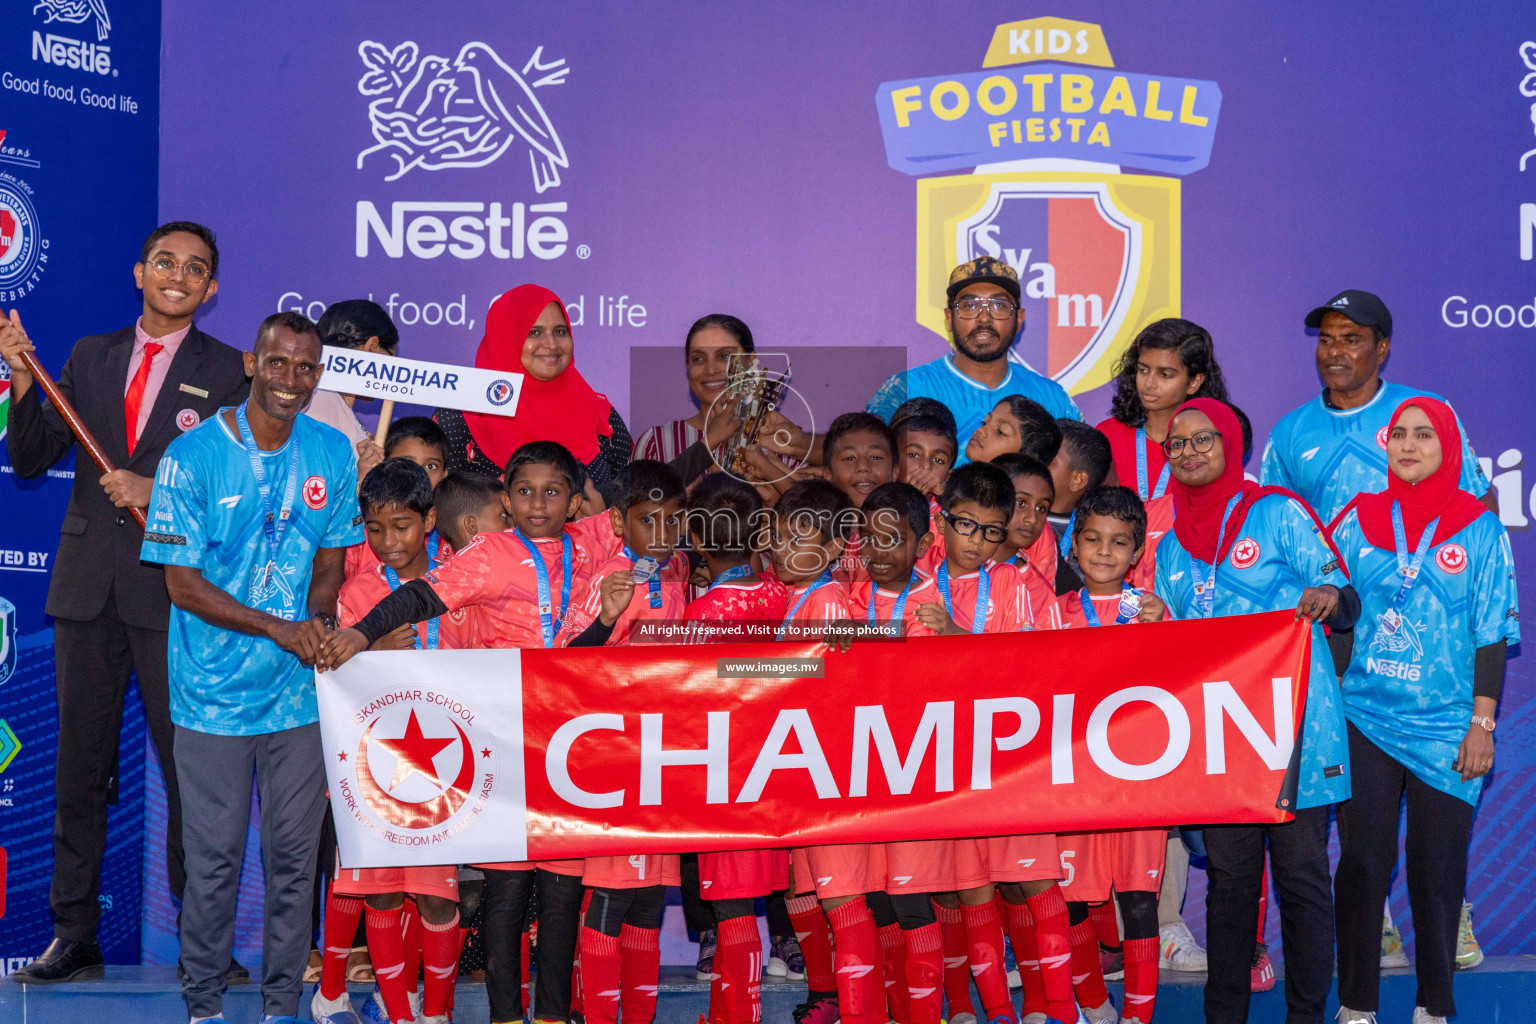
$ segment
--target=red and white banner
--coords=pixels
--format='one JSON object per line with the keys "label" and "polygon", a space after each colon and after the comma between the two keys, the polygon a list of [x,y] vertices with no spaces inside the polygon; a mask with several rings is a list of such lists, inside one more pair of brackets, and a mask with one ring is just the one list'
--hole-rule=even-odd
{"label": "red and white banner", "polygon": [[[843,654],[819,644],[652,646],[574,650],[418,651],[364,654],[318,679],[322,732],[342,861],[350,866],[462,863],[1232,822],[1286,821],[1281,789],[1304,710],[1311,632],[1287,611],[1263,615],[1113,628],[857,643]],[[819,677],[774,678],[787,658]]]}

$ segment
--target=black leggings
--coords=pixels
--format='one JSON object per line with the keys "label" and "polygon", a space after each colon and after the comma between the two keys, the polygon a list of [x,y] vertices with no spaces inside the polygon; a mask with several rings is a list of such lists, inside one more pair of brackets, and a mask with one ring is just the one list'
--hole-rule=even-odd
{"label": "black leggings", "polygon": [[660,928],[665,902],[665,888],[662,884],[637,888],[593,888],[585,919],[586,927],[612,937],[619,937],[623,925],[652,930]]}
{"label": "black leggings", "polygon": [[755,917],[755,900],[748,898],[739,899],[711,900],[703,901],[705,907],[712,911],[716,922],[721,922],[739,917]]}
{"label": "black leggings", "polygon": [[[1155,938],[1159,936],[1158,909],[1158,893],[1139,891],[1116,892],[1115,896],[1124,928],[1124,940]],[[1068,903],[1069,925],[1078,925],[1088,920],[1090,916],[1089,903],[1073,901]]]}
{"label": "black leggings", "polygon": [[536,953],[535,1013],[539,1019],[565,1022],[570,1020],[571,982],[584,888],[579,876],[566,876],[543,870],[511,870],[485,869],[485,887],[482,905],[482,934],[487,956],[486,983],[492,1021],[521,1020],[523,1013],[521,994],[521,940],[527,925],[528,902],[536,884],[538,891],[538,942]]}

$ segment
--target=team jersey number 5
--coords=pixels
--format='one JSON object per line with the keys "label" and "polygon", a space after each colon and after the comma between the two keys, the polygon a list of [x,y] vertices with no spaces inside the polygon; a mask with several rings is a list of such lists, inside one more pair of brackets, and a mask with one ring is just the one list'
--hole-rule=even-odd
{"label": "team jersey number 5", "polygon": [[1071,850],[1065,850],[1060,852],[1060,863],[1064,876],[1060,884],[1066,886],[1070,886],[1075,878],[1075,866],[1072,861],[1077,851]]}

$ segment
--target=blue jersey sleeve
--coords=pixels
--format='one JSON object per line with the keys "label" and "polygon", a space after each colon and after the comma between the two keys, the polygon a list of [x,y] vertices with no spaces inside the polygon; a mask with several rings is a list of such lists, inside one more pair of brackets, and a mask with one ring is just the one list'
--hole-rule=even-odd
{"label": "blue jersey sleeve", "polygon": [[1260,472],[1260,484],[1267,486],[1276,486],[1295,491],[1296,486],[1285,464],[1285,456],[1288,446],[1288,441],[1284,435],[1287,424],[1287,420],[1281,420],[1271,433],[1263,453]]}
{"label": "blue jersey sleeve", "polygon": [[1464,490],[1480,498],[1491,489],[1491,483],[1483,472],[1471,445],[1468,433],[1457,415],[1457,424],[1462,436],[1462,467],[1459,487]]}
{"label": "blue jersey sleeve", "polygon": [[1349,583],[1323,530],[1305,508],[1296,500],[1285,498],[1283,504],[1283,510],[1276,525],[1281,538],[1281,546],[1288,564],[1307,587],[1327,585],[1342,587]]}
{"label": "blue jersey sleeve", "polygon": [[906,372],[893,375],[881,386],[869,400],[866,406],[866,411],[889,423],[896,410],[907,399]]}
{"label": "blue jersey sleeve", "polygon": [[1162,600],[1167,608],[1167,613],[1170,620],[1179,618],[1179,608],[1170,577],[1173,571],[1171,566],[1175,560],[1171,558],[1165,557],[1156,559],[1154,571],[1153,593]]}
{"label": "blue jersey sleeve", "polygon": [[1359,526],[1357,513],[1352,507],[1343,517],[1334,528],[1331,538],[1343,561],[1343,565],[1351,580],[1355,578],[1360,562],[1359,552],[1365,541]]}
{"label": "blue jersey sleeve", "polygon": [[207,544],[206,524],[209,513],[207,507],[207,467],[200,457],[200,449],[191,444],[189,434],[189,443],[176,442],[169,447],[157,466],[140,560],[165,565],[201,567]]}
{"label": "blue jersey sleeve", "polygon": [[[1474,582],[1472,607],[1474,642],[1479,648],[1505,640],[1510,644],[1520,643],[1518,600],[1513,557],[1508,535],[1500,523],[1496,531],[1489,530],[1485,551],[1475,558],[1476,578]],[[1483,519],[1492,519],[1491,514],[1486,514]]]}
{"label": "blue jersey sleeve", "polygon": [[331,504],[331,513],[320,543],[321,548],[335,548],[348,547],[361,542],[365,539],[362,523],[363,519],[356,496],[357,466],[355,454],[349,450],[346,460],[337,460],[334,474],[328,485],[336,488],[337,498]]}

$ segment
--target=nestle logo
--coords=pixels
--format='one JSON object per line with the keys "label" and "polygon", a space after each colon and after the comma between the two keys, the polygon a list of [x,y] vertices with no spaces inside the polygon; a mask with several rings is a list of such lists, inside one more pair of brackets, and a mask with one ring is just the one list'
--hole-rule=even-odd
{"label": "nestle logo", "polygon": [[32,59],[61,67],[92,72],[103,75],[112,73],[109,46],[87,43],[68,37],[33,31]]}
{"label": "nestle logo", "polygon": [[[419,259],[435,259],[447,253],[464,260],[475,259],[487,253],[498,259],[523,259],[526,253],[544,261],[557,258],[567,252],[568,231],[562,218],[549,215],[567,213],[567,202],[536,203],[528,206],[521,202],[512,203],[507,217],[502,203],[442,201],[393,201],[387,225],[374,203],[360,199],[356,209],[356,257],[368,257],[371,235],[389,258],[401,258],[407,252]],[[528,213],[539,214],[530,220]]]}

